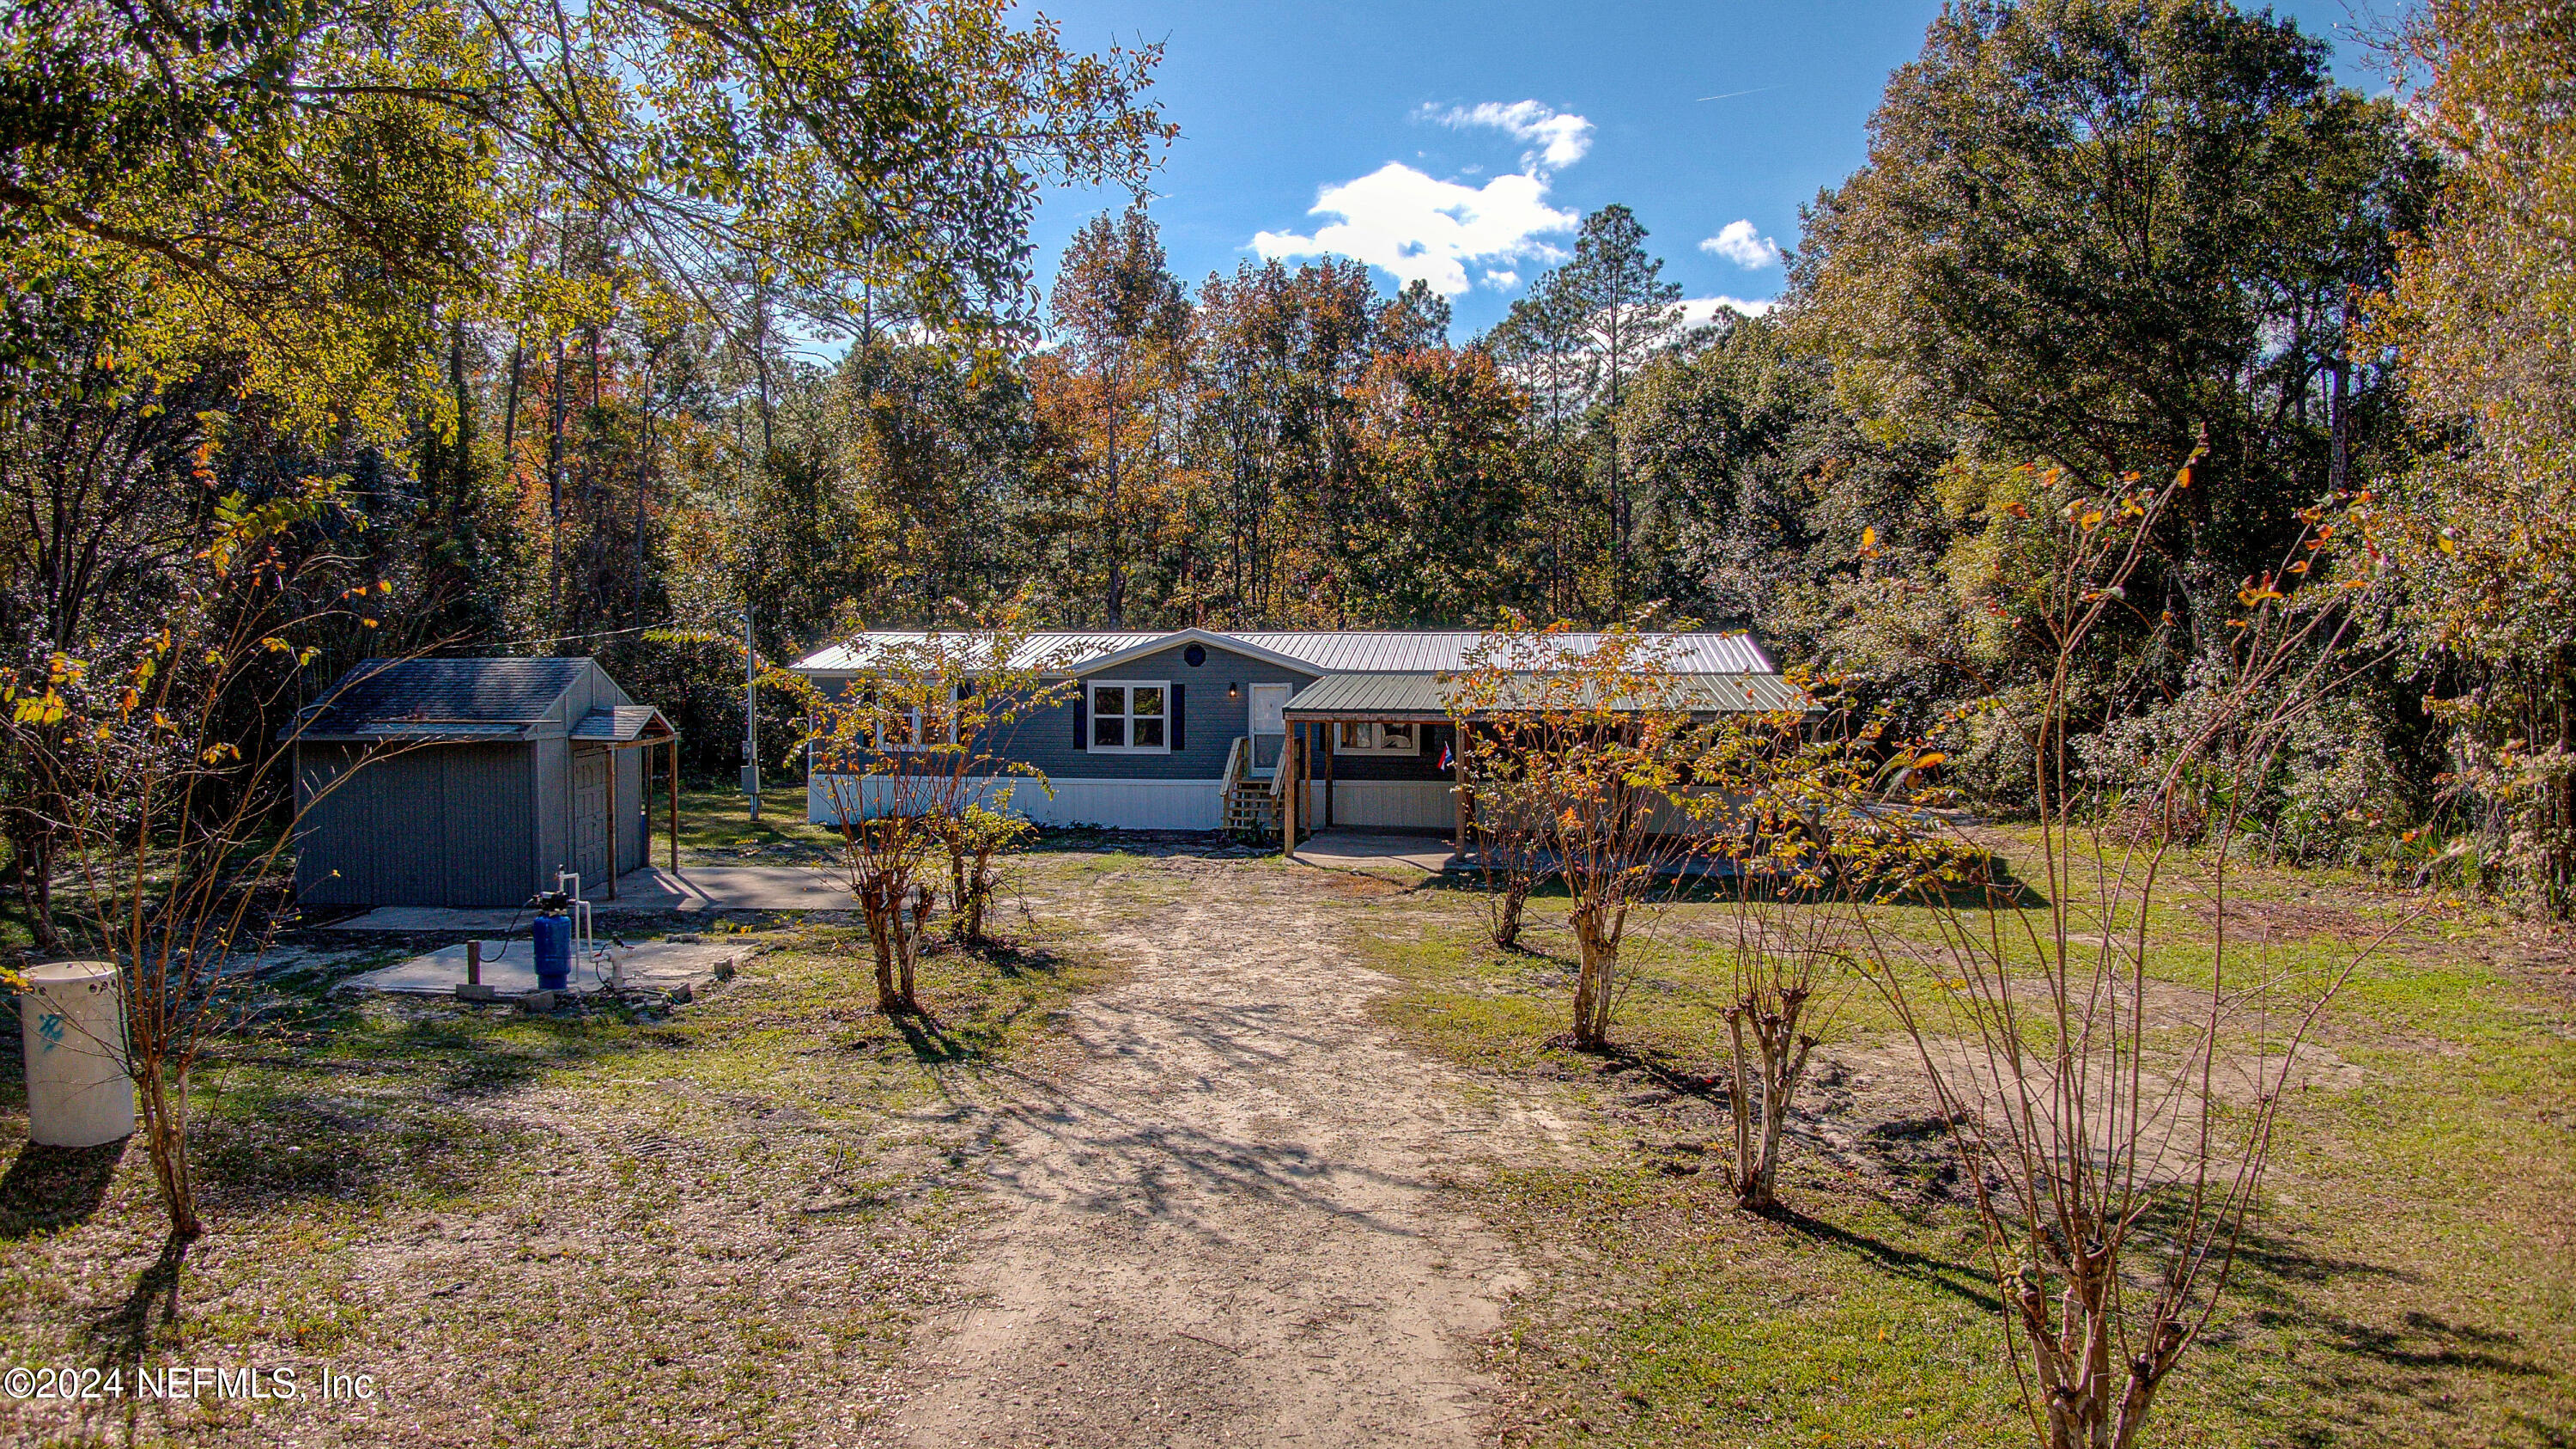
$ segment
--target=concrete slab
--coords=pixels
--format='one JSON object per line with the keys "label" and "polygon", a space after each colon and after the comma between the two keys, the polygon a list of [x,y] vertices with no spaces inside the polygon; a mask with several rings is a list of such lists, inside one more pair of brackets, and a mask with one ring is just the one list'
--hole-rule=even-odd
{"label": "concrete slab", "polygon": [[[692,866],[677,872],[657,867],[638,869],[619,878],[614,899],[604,887],[591,887],[584,892],[600,919],[627,913],[694,912],[729,909],[762,910],[841,910],[854,908],[846,885],[838,871],[794,866]],[[529,913],[523,908],[452,908],[383,906],[329,928],[342,931],[514,933],[525,928]]]}
{"label": "concrete slab", "polygon": [[1365,870],[1395,869],[1436,876],[1448,867],[1454,854],[1450,841],[1439,837],[1366,832],[1347,829],[1329,829],[1315,834],[1300,844],[1295,858],[1302,863],[1325,868]]}
{"label": "concrete slab", "polygon": [[856,908],[845,879],[837,868],[790,866],[709,866],[691,866],[676,872],[656,867],[632,871],[618,879],[616,900],[600,900],[600,893],[592,893],[595,913],[607,914],[621,910],[704,910],[727,909],[794,910],[844,910]]}
{"label": "concrete slab", "polygon": [[326,929],[337,931],[370,931],[414,933],[455,932],[489,932],[496,936],[526,930],[530,911],[495,908],[380,907],[348,920],[331,923]]}
{"label": "concrete slab", "polygon": [[[740,942],[664,941],[641,942],[626,948],[607,947],[610,957],[621,965],[629,986],[668,991],[683,985],[698,989],[717,978],[719,966],[739,966],[756,948]],[[348,979],[342,986],[394,994],[451,995],[467,978],[467,946],[461,943]],[[485,942],[482,981],[507,997],[537,990],[530,941],[520,939],[507,942]],[[576,993],[593,993],[602,989],[612,961],[575,959],[571,986]]]}

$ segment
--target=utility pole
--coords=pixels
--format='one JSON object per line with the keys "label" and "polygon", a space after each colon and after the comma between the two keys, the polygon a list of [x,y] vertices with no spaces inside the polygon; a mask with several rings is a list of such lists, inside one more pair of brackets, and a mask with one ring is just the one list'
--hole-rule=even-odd
{"label": "utility pole", "polygon": [[757,707],[756,694],[757,660],[753,637],[752,611],[747,601],[742,613],[744,642],[746,654],[744,762],[741,773],[742,787],[748,799],[750,820],[755,823],[759,821],[760,801],[759,757],[757,742]]}

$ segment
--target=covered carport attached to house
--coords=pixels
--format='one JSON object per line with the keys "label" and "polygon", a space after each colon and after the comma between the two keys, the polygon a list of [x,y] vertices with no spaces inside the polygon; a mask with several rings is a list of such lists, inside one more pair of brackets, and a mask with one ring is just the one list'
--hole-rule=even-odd
{"label": "covered carport attached to house", "polygon": [[[1312,829],[1348,827],[1382,831],[1441,830],[1462,853],[1467,848],[1472,808],[1465,751],[1457,748],[1453,672],[1343,674],[1323,679],[1291,699],[1286,709],[1292,739],[1283,771],[1290,779],[1283,796],[1294,806],[1292,827],[1283,832],[1294,855],[1297,824]],[[1680,708],[1701,719],[1735,713],[1804,712],[1813,706],[1805,692],[1776,673],[1687,673],[1662,674],[1658,687],[1642,692],[1634,708]],[[1511,713],[1507,708],[1477,713],[1476,720]]]}
{"label": "covered carport attached to house", "polygon": [[1437,673],[1353,673],[1323,678],[1290,700],[1285,711],[1294,744],[1291,753],[1299,787],[1291,797],[1301,822],[1311,828],[1349,827],[1378,830],[1454,833],[1464,816],[1458,788],[1461,778],[1447,706],[1447,676]]}

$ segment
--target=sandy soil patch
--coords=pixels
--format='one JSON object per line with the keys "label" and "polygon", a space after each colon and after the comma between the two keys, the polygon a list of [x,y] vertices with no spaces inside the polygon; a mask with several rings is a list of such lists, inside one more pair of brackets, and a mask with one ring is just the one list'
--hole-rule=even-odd
{"label": "sandy soil patch", "polygon": [[928,1364],[919,1396],[895,1416],[911,1445],[1472,1444],[1498,1391],[1476,1359],[1526,1275],[1502,1240],[1465,1214],[1448,1186],[1503,1158],[1560,1152],[1570,1128],[1539,1105],[1492,1091],[1403,1047],[1368,1018],[1367,1004],[1388,979],[1355,966],[1341,948],[1343,884],[1329,875],[1168,858],[1149,867],[1189,886],[1139,918],[1106,924],[1101,944],[1132,963],[1122,984],[1074,1003],[1066,1026],[1079,1048],[1049,1074],[989,1079],[955,1112],[994,1144],[984,1168],[1000,1209],[970,1247],[969,1309],[920,1342]]}

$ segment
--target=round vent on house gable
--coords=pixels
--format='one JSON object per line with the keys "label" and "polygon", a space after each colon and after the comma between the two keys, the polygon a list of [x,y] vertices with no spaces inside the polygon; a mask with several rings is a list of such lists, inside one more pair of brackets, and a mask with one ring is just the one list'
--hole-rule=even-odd
{"label": "round vent on house gable", "polygon": [[1203,665],[1207,656],[1205,648],[1201,644],[1193,643],[1185,648],[1182,657],[1187,665],[1194,668]]}

